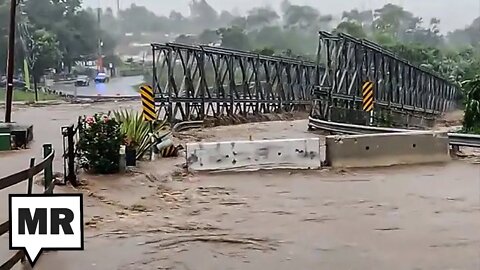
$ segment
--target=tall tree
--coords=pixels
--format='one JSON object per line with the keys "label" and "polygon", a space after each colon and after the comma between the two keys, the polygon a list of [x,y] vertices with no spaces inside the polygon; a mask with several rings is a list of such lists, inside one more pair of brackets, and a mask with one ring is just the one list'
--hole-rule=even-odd
{"label": "tall tree", "polygon": [[310,6],[301,6],[297,5],[285,4],[284,12],[283,16],[285,27],[290,29],[309,30],[315,29],[315,32],[318,25],[320,14],[316,9]]}
{"label": "tall tree", "polygon": [[447,36],[447,39],[449,43],[457,47],[474,46],[476,47],[480,45],[480,17],[478,17],[468,26],[464,29],[459,29],[449,33]]}
{"label": "tall tree", "polygon": [[170,26],[169,24],[170,29],[169,33],[183,33],[187,32],[189,27],[189,23],[188,19],[183,16],[180,12],[175,11],[171,11],[169,16],[169,20]]}
{"label": "tall tree", "polygon": [[371,33],[374,19],[374,14],[372,10],[358,11],[360,10],[354,9],[352,10],[343,12],[342,17],[342,21],[352,22],[360,25],[366,33]]}
{"label": "tall tree", "polygon": [[362,39],[367,38],[367,35],[362,26],[360,23],[353,21],[346,21],[342,22],[337,26],[335,30],[339,32],[345,33],[357,38],[361,38]]}
{"label": "tall tree", "polygon": [[226,10],[222,11],[220,15],[219,14],[218,24],[221,25],[225,26],[230,24],[235,18],[234,14],[233,16],[229,11],[224,11]]}
{"label": "tall tree", "polygon": [[[98,38],[102,36],[102,39],[108,40],[108,33],[100,31],[98,27],[96,15],[87,10],[81,10],[81,0],[30,0],[26,2],[25,11],[31,24],[37,29],[44,29],[54,34],[59,42],[59,48],[63,56],[63,61],[69,70],[75,61],[86,57],[91,58],[94,56],[98,46]],[[104,49],[107,51],[111,48],[105,47]]]}
{"label": "tall tree", "polygon": [[414,16],[411,12],[405,11],[402,7],[391,4],[388,4],[379,9],[375,10],[375,19],[373,23],[375,30],[383,34],[387,34],[392,36],[397,39],[403,40],[408,33],[415,32],[419,27],[423,19]]}
{"label": "tall tree", "polygon": [[222,44],[220,44],[224,47],[242,50],[250,50],[252,49],[250,41],[244,30],[238,27],[234,26],[233,27],[227,28],[219,28],[218,32],[221,38]]}
{"label": "tall tree", "polygon": [[174,40],[176,43],[185,44],[189,44],[191,45],[196,43],[196,39],[193,37],[189,35],[181,34]]}
{"label": "tall tree", "polygon": [[198,42],[202,44],[209,44],[216,43],[218,40],[219,42],[219,36],[217,31],[206,29],[198,36]]}
{"label": "tall tree", "polygon": [[153,12],[149,11],[146,7],[142,6],[137,6],[136,4],[132,4],[129,8],[119,11],[119,17],[120,25],[123,32],[127,32],[140,34],[142,32],[146,32],[153,31],[157,30],[158,24],[158,18]]}
{"label": "tall tree", "polygon": [[245,30],[246,28],[247,30],[247,19],[244,17],[236,17],[230,22],[229,26],[232,26],[240,28]]}
{"label": "tall tree", "polygon": [[265,7],[260,7],[262,8],[255,8],[249,11],[246,19],[247,23],[247,26],[250,28],[259,29],[263,27],[271,25],[273,23],[280,18],[278,14],[273,10],[269,8]]}
{"label": "tall tree", "polygon": [[59,49],[59,42],[54,34],[44,29],[39,29],[34,31],[32,35],[33,43],[30,53],[31,66],[34,86],[35,90],[37,90],[37,82],[39,82],[40,77],[44,75],[45,70],[52,67],[56,67],[61,59],[62,55]]}
{"label": "tall tree", "polygon": [[318,25],[320,29],[330,31],[332,27],[332,25],[331,25],[334,19],[332,15],[320,15],[318,21]]}
{"label": "tall tree", "polygon": [[218,15],[217,11],[206,2],[206,0],[192,0],[189,6],[191,15],[190,16],[193,22],[192,28],[199,28],[200,31],[206,28],[211,28],[216,26],[218,19]]}
{"label": "tall tree", "polygon": [[5,73],[5,64],[7,60],[7,50],[8,38],[7,40],[8,30],[9,6],[6,0],[0,0],[0,75],[6,74]]}

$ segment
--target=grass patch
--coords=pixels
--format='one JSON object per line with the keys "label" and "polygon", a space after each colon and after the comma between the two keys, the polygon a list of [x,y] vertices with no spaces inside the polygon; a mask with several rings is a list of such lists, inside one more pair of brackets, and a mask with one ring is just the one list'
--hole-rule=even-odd
{"label": "grass patch", "polygon": [[[31,91],[27,91],[15,89],[14,92],[13,97],[13,101],[32,102],[36,101],[35,100],[35,93]],[[58,99],[58,96],[51,94],[45,93],[41,91],[38,92],[38,97],[39,101],[55,100]],[[4,101],[5,99],[5,89],[0,89],[0,101]]]}

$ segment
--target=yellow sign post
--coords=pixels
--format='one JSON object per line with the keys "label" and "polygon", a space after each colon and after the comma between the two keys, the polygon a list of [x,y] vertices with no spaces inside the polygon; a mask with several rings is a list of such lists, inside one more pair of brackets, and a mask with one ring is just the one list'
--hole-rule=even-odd
{"label": "yellow sign post", "polygon": [[370,81],[365,81],[362,88],[363,100],[363,110],[367,112],[372,112],[374,108],[374,83]]}
{"label": "yellow sign post", "polygon": [[142,85],[140,88],[140,92],[142,101],[143,111],[143,116],[145,121],[152,121],[156,120],[156,113],[154,95],[153,88],[147,85]]}

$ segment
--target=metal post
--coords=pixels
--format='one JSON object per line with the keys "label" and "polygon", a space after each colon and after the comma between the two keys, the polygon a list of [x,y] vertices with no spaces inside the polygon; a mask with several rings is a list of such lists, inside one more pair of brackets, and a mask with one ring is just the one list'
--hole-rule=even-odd
{"label": "metal post", "polygon": [[456,155],[460,153],[460,147],[457,145],[453,145],[455,146],[452,146],[450,153],[453,155]]}
{"label": "metal post", "polygon": [[[47,190],[53,180],[53,159],[52,162],[45,167],[44,172],[44,181],[45,190]],[[47,158],[52,152],[52,145],[50,144],[44,144],[43,147],[43,154],[44,158]]]}
{"label": "metal post", "polygon": [[8,47],[7,70],[7,75],[6,96],[5,123],[11,123],[11,117],[13,94],[13,86],[14,64],[15,40],[16,15],[17,0],[11,0],[10,15],[9,35],[8,42]]}
{"label": "metal post", "polygon": [[[155,90],[157,87],[157,79],[156,81],[157,76],[156,59],[155,48],[152,46],[152,81],[152,86],[154,94],[154,98],[155,96]],[[159,88],[159,92],[160,94],[160,90]]]}
{"label": "metal post", "polygon": [[104,72],[103,65],[103,55],[102,51],[103,43],[101,35],[101,10],[100,6],[97,10],[97,23],[98,41],[98,64],[99,68],[98,72]]}
{"label": "metal post", "polygon": [[73,186],[77,186],[77,180],[75,170],[75,146],[74,139],[75,133],[73,124],[68,128],[67,132],[68,136],[67,140],[68,148],[68,175],[67,179]]}
{"label": "metal post", "polygon": [[68,157],[67,152],[66,136],[68,139],[68,127],[62,127],[61,131],[62,135],[63,153],[62,157],[63,165],[63,169],[64,183],[62,184],[66,184],[68,180],[67,167],[67,161]]}
{"label": "metal post", "polygon": [[126,146],[121,144],[119,152],[120,156],[119,167],[119,172],[122,174],[126,172]]}
{"label": "metal post", "polygon": [[74,90],[74,102],[77,102],[78,98],[77,100],[77,86],[75,83]]}
{"label": "metal post", "polygon": [[154,122],[152,121],[150,121],[150,125],[151,139],[152,145],[150,149],[150,151],[151,157],[150,155],[151,161],[153,161],[155,160],[155,151],[154,153],[155,141],[156,139],[154,135]]}

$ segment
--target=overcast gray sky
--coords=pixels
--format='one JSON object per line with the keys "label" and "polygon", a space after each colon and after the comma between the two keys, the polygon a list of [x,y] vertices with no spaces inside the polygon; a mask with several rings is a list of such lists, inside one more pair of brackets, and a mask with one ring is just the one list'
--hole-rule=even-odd
{"label": "overcast gray sky", "polygon": [[[355,8],[362,9],[380,7],[387,3],[399,4],[415,14],[422,17],[427,21],[432,17],[439,17],[441,20],[442,32],[450,31],[458,28],[462,28],[471,23],[475,17],[480,16],[480,0],[392,0],[388,1],[384,0],[290,0],[291,3],[305,5],[310,5],[316,7],[323,14],[339,14],[343,11]],[[132,3],[146,6],[157,14],[168,15],[171,10],[176,10],[188,15],[188,4],[191,0],[120,0],[122,8],[128,7]],[[218,10],[231,10],[237,7],[240,12],[245,12],[253,7],[269,5],[277,10],[282,0],[207,0],[208,3]],[[116,7],[116,0],[84,0],[86,5],[98,8],[99,4],[103,7],[109,6]]]}

